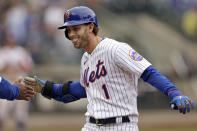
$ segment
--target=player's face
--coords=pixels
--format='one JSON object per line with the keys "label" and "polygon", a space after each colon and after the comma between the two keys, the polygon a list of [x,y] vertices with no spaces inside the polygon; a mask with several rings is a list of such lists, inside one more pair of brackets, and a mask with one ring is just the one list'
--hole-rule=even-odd
{"label": "player's face", "polygon": [[68,35],[70,39],[74,45],[75,48],[85,48],[87,46],[88,42],[89,35],[88,30],[88,25],[83,24],[81,25],[73,26],[69,26],[67,27],[68,33]]}

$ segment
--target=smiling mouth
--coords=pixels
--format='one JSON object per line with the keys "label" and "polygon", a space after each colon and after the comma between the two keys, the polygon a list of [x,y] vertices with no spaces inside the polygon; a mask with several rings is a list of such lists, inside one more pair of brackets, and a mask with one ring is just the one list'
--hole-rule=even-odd
{"label": "smiling mouth", "polygon": [[73,44],[74,43],[77,43],[78,39],[72,39]]}

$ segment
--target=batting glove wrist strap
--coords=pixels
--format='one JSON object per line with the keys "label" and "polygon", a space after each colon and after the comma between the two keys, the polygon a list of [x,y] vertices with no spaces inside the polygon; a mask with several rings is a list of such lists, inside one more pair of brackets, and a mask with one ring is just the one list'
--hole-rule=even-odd
{"label": "batting glove wrist strap", "polygon": [[53,94],[52,91],[53,93],[53,88],[54,82],[48,81],[46,81],[46,83],[43,89],[42,94],[44,96],[48,98],[52,98],[55,97],[51,94]]}
{"label": "batting glove wrist strap", "polygon": [[173,90],[168,92],[168,97],[169,95],[170,99],[172,99],[177,96],[183,96],[183,93],[181,91],[177,90]]}
{"label": "batting glove wrist strap", "polygon": [[64,95],[69,94],[69,87],[71,82],[72,84],[72,81],[67,81],[69,82],[64,83],[62,89],[62,94]]}

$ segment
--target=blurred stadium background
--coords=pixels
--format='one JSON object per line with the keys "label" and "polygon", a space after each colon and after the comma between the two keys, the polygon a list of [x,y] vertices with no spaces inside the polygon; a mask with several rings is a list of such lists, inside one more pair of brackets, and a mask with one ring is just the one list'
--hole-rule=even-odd
{"label": "blurred stadium background", "polygon": [[[127,42],[154,65],[159,70],[176,84],[178,88],[197,102],[197,11],[197,0],[0,0],[0,42],[1,48],[6,43],[6,39],[7,32],[11,32],[15,37],[18,44],[26,48],[31,54],[35,63],[34,69],[30,76],[36,75],[45,80],[53,80],[57,82],[63,82],[67,80],[79,80],[80,59],[84,50],[78,50],[74,48],[70,41],[64,38],[64,33],[56,28],[63,23],[63,16],[65,9],[78,5],[85,5],[94,9],[98,16],[99,26],[100,30],[99,33],[101,36],[110,37],[120,41]],[[197,130],[197,115],[196,108],[191,114],[183,115],[175,111],[170,111],[168,108],[169,101],[168,97],[159,92],[154,88],[140,81],[139,86],[138,108],[140,113],[139,126],[141,131],[192,131]],[[30,102],[30,116],[28,122],[28,130],[31,131],[74,131],[80,130],[85,121],[84,112],[85,114],[87,101],[83,100],[69,104],[65,104],[45,99],[40,95],[36,95],[35,99]],[[10,131],[14,130],[13,118],[10,118],[6,124],[6,130]]]}

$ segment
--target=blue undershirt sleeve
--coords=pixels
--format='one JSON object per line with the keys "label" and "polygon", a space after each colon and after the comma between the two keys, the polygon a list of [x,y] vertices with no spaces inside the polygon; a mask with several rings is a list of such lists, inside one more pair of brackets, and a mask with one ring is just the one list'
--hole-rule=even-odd
{"label": "blue undershirt sleeve", "polygon": [[151,66],[150,66],[142,73],[141,77],[144,81],[150,84],[162,92],[166,95],[170,97],[171,99],[176,96],[181,95],[183,95],[182,92],[180,92],[172,82],[164,76],[157,70]]}
{"label": "blue undershirt sleeve", "polygon": [[53,89],[54,96],[58,96],[54,98],[55,100],[60,101],[66,103],[67,103],[78,100],[82,98],[86,98],[87,97],[86,94],[85,88],[82,86],[81,86],[80,82],[71,82],[69,85],[69,93],[65,95],[63,95],[62,90],[63,84],[54,84]]}
{"label": "blue undershirt sleeve", "polygon": [[86,98],[87,97],[85,88],[81,85],[79,81],[78,82],[74,82],[70,83],[69,88],[69,90],[70,94],[71,94],[78,97],[79,98]]}
{"label": "blue undershirt sleeve", "polygon": [[3,78],[1,78],[0,87],[0,98],[2,99],[13,100],[17,98],[19,96],[20,90],[17,86],[12,84],[5,79]]}

